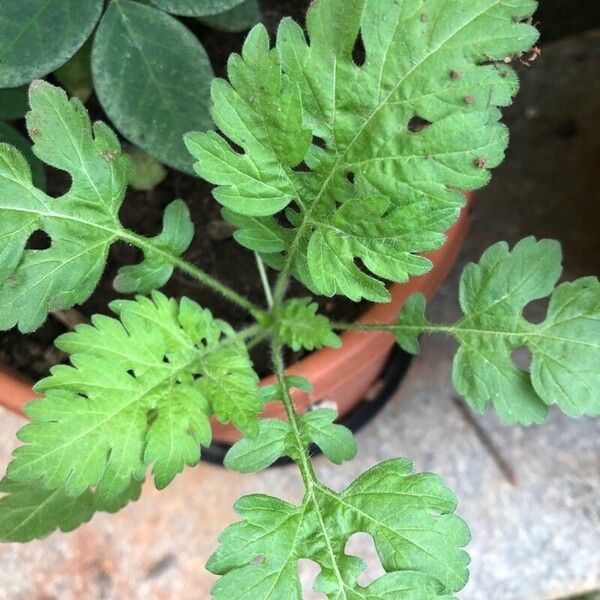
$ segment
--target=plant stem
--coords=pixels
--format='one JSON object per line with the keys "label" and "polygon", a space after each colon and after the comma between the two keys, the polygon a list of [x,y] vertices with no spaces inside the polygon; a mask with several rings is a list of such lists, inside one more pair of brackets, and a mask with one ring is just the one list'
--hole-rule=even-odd
{"label": "plant stem", "polygon": [[[333,329],[344,331],[388,331],[392,333],[396,331],[443,331],[444,327],[439,327],[411,326],[398,324],[380,323],[362,323],[358,322],[352,323],[347,323],[335,322],[330,324]],[[448,330],[452,328],[444,328]]]}
{"label": "plant stem", "polygon": [[119,235],[123,240],[136,246],[150,254],[157,254],[168,261],[176,268],[192,277],[196,280],[247,311],[256,318],[264,314],[264,311],[259,307],[242,296],[234,290],[191,263],[166,251],[162,250],[154,245],[147,239],[128,230],[123,230]]}
{"label": "plant stem", "polygon": [[310,502],[318,521],[326,548],[331,560],[332,569],[340,585],[340,589],[344,588],[344,579],[337,565],[331,533],[328,529],[323,509],[319,502],[318,493],[332,495],[330,490],[319,481],[314,471],[307,445],[302,437],[298,422],[298,417],[293,403],[285,376],[281,342],[274,337],[272,343],[272,357],[278,382],[282,391],[282,399],[295,442],[297,455],[293,458],[300,470],[306,493],[302,506]]}
{"label": "plant stem", "polygon": [[301,434],[298,422],[298,418],[285,376],[285,370],[283,359],[281,343],[274,337],[271,348],[275,374],[282,391],[282,400],[295,442],[296,448],[296,462],[300,470],[303,482],[307,491],[311,493],[312,488],[318,483],[312,464],[308,455],[307,448]]}
{"label": "plant stem", "polygon": [[[505,338],[510,338],[521,339],[524,334],[522,331],[506,331],[467,327],[462,326],[460,321],[453,325],[439,325],[430,323],[421,325],[410,325],[399,323],[394,324],[380,323],[331,323],[333,329],[344,331],[382,331],[389,332],[393,334],[407,332],[422,334],[430,334],[439,333],[454,336],[460,332],[473,334],[483,336],[493,336]],[[543,331],[527,331],[527,337],[547,338]]]}
{"label": "plant stem", "polygon": [[254,316],[263,314],[263,311],[256,305],[239,294],[234,290],[208,274],[201,269],[188,262],[183,259],[174,259],[173,263],[179,270],[188,274],[201,283],[210,288],[232,302],[243,308]]}
{"label": "plant stem", "polygon": [[262,342],[267,338],[269,337],[270,333],[269,331],[263,331],[251,339],[246,345],[248,350],[250,350],[254,348]]}
{"label": "plant stem", "polygon": [[254,252],[255,257],[261,280],[267,303],[269,309],[272,309],[274,304],[272,292],[263,261],[261,257],[258,252]]}
{"label": "plant stem", "polygon": [[266,332],[261,324],[255,324],[238,331],[232,339],[246,340],[250,338],[255,338],[262,337],[269,334]]}

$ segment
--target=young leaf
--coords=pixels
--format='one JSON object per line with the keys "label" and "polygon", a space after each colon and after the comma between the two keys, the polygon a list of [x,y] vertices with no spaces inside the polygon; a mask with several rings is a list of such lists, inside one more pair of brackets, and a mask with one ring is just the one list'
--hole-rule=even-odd
{"label": "young leaf", "polygon": [[176,255],[181,255],[187,250],[194,236],[194,227],[186,204],[181,200],[176,200],[166,207],[164,214],[162,232],[157,236],[149,240],[152,248],[146,251],[144,260],[139,264],[122,267],[114,281],[114,287],[119,293],[129,294],[137,292],[144,294],[161,287],[169,280],[173,272],[173,265],[164,261],[164,254],[172,253]]}
{"label": "young leaf", "polygon": [[[307,15],[308,42],[302,29],[289,18],[281,23],[275,49],[270,49],[267,31],[260,24],[249,34],[241,56],[232,56],[228,71],[230,83],[218,79],[212,87],[213,117],[223,136],[213,132],[189,134],[185,142],[197,160],[197,173],[218,186],[214,197],[226,208],[225,217],[242,229],[235,239],[261,253],[265,262],[297,277],[315,293],[387,301],[390,297],[382,280],[402,282],[431,268],[430,262],[417,254],[441,247],[447,228],[455,222],[464,200],[458,190],[477,189],[489,181],[489,169],[501,162],[508,137],[498,107],[509,105],[518,85],[515,74],[502,60],[529,47],[537,40],[537,31],[525,22],[537,5],[531,0],[473,0],[459,4],[438,0],[401,2],[354,0],[316,0]],[[364,64],[357,64],[352,56],[359,34],[367,54]]]}
{"label": "young leaf", "polygon": [[[157,245],[124,229],[119,221],[118,214],[126,189],[130,168],[130,160],[121,150],[118,140],[111,130],[102,123],[91,125],[88,115],[80,101],[73,99],[69,101],[63,91],[44,82],[33,82],[30,93],[31,110],[27,118],[29,132],[34,142],[33,151],[39,159],[70,174],[73,184],[67,193],[56,199],[47,196],[32,184],[31,171],[21,154],[8,145],[0,144],[0,303],[0,331],[18,325],[21,331],[28,332],[40,327],[49,312],[71,307],[86,300],[95,288],[104,268],[109,247],[119,239],[141,246],[146,256],[146,270],[153,272],[152,284],[159,287],[167,281],[173,269],[173,257],[178,258],[190,242],[191,224],[187,210],[180,203],[168,209],[164,227],[169,230],[156,240]],[[52,240],[50,248],[39,251],[25,249],[29,237],[37,230],[44,230]],[[147,284],[140,286],[147,290],[149,278],[139,278]]]}
{"label": "young leaf", "polygon": [[335,410],[327,409],[317,409],[308,412],[298,417],[301,430],[307,440],[317,445],[329,460],[338,465],[355,457],[357,452],[356,442],[351,431],[344,426],[333,423],[338,416]]}
{"label": "young leaf", "polygon": [[226,454],[224,462],[225,467],[243,473],[249,473],[262,471],[274,463],[280,458],[288,455],[288,446],[286,439],[290,432],[289,425],[285,422],[274,419],[261,419],[259,423],[259,430],[257,435],[253,438],[246,437],[234,444]]}
{"label": "young leaf", "polygon": [[[452,326],[439,326],[429,323],[424,316],[425,301],[423,297],[412,297],[401,313],[395,332],[402,347],[411,353],[418,350],[417,338],[421,333],[440,331],[454,336],[461,346],[454,359],[453,378],[457,391],[464,395],[475,410],[484,411],[491,401],[500,417],[507,423],[539,423],[545,419],[548,406],[556,404],[567,414],[574,417],[600,414],[600,370],[600,284],[597,278],[589,277],[555,287],[561,273],[561,249],[556,241],[527,238],[518,243],[511,251],[505,243],[496,244],[486,251],[478,264],[470,264],[464,269],[460,286],[460,303],[465,316]],[[531,324],[521,315],[528,302],[551,295],[546,320],[539,324]],[[531,352],[533,358],[529,372],[517,367],[511,357],[511,351],[525,345]]]}
{"label": "young leaf", "polygon": [[[62,486],[68,496],[79,496],[91,485],[105,499],[116,498],[135,480],[142,480],[151,464],[157,488],[164,488],[186,465],[193,466],[199,461],[199,444],[208,445],[212,436],[208,417],[214,413],[223,421],[230,420],[251,436],[258,428],[256,415],[262,408],[257,391],[258,378],[252,368],[244,343],[234,337],[233,329],[185,297],[179,305],[156,291],[150,299],[141,297],[135,301],[116,301],[111,306],[120,319],[97,315],[91,325],[83,325],[56,340],[60,349],[71,354],[72,366],[54,366],[51,376],[41,381],[35,388],[46,396],[26,406],[26,411],[32,422],[21,429],[17,437],[26,444],[16,450],[6,476],[17,482],[41,481],[44,488],[52,490]],[[225,411],[220,405],[220,396],[231,387],[237,391],[234,407]],[[213,386],[217,379],[221,388]]]}
{"label": "young leaf", "polygon": [[0,482],[0,492],[5,494],[0,500],[0,541],[5,542],[27,542],[33,539],[40,539],[59,529],[64,532],[72,531],[92,518],[93,514],[99,511],[112,513],[118,511],[130,502],[138,499],[141,492],[141,483],[135,480],[117,499],[107,502],[97,493],[87,489],[81,496],[70,497],[62,487],[48,491],[36,482],[19,483],[5,479]]}
{"label": "young leaf", "polygon": [[[281,387],[278,383],[262,386],[259,391],[261,399],[264,404],[282,399],[283,395]],[[289,389],[295,388],[308,393],[313,392],[312,384],[302,376],[290,375],[285,377],[285,382]]]}
{"label": "young leaf", "polygon": [[100,16],[103,6],[103,0],[87,0],[83,3],[78,0],[20,0],[0,2],[0,29],[2,33],[2,43],[0,47],[0,87],[16,87],[43,76],[65,63],[83,44],[92,32]]}
{"label": "young leaf", "polygon": [[333,331],[329,319],[323,315],[317,314],[318,306],[311,298],[295,298],[288,301],[283,305],[274,325],[276,333],[284,344],[289,346],[295,351],[302,349],[311,351],[325,346],[340,347],[342,341]]}
{"label": "young leaf", "polygon": [[[298,447],[295,442],[293,433],[288,423],[273,419],[264,419],[259,422],[259,434],[253,438],[245,437],[232,446],[225,458],[225,467],[244,473],[260,471],[268,467],[282,457],[287,457],[298,461]],[[317,445],[328,458],[336,464],[353,459],[358,450],[352,432],[344,426],[334,423],[338,413],[329,409],[315,409],[296,417],[299,435],[306,448],[312,443]],[[279,383],[260,387],[261,400],[265,404],[282,399],[283,393]],[[296,388],[311,394],[313,386],[302,376],[286,376],[285,379],[288,389]]]}
{"label": "young leaf", "polygon": [[[222,576],[211,591],[216,600],[260,598],[266,600],[303,597],[297,570],[297,561],[302,558],[312,559],[322,568],[314,589],[330,598],[411,598],[450,598],[450,592],[460,590],[467,581],[468,556],[461,548],[469,542],[468,528],[454,513],[457,500],[436,475],[430,474],[412,474],[412,466],[409,461],[401,459],[384,462],[363,474],[340,495],[317,483],[308,491],[301,506],[297,507],[278,499],[261,495],[244,497],[236,503],[235,510],[244,520],[227,528],[220,538],[220,546],[208,563],[209,570]],[[359,559],[345,554],[345,546],[349,538],[358,531],[370,534],[373,538],[386,575],[366,589],[356,581],[366,565]]]}
{"label": "young leaf", "polygon": [[105,111],[120,132],[132,142],[161,162],[185,172],[193,173],[192,162],[183,143],[183,134],[191,129],[207,130],[212,126],[208,108],[209,88],[213,73],[209,58],[199,40],[178,20],[151,6],[146,6],[130,0],[111,2],[102,18],[93,43],[92,68],[96,92]]}
{"label": "young leaf", "polygon": [[166,179],[168,172],[163,165],[135,146],[131,146],[127,149],[132,161],[132,169],[129,180],[130,187],[137,191],[151,191]]}
{"label": "young leaf", "polygon": [[223,13],[241,4],[245,0],[151,0],[152,4],[163,10],[172,14],[184,16],[198,16],[215,15]]}
{"label": "young leaf", "polygon": [[242,3],[230,9],[226,12],[209,16],[201,17],[198,19],[206,25],[215,29],[224,31],[241,32],[249,29],[261,20],[261,14],[260,7],[257,0],[243,0]]}

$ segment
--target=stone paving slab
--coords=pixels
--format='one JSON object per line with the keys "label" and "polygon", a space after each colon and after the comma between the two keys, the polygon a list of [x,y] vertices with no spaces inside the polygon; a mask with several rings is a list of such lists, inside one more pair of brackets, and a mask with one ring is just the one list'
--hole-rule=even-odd
{"label": "stone paving slab", "polygon": [[[418,469],[440,473],[460,498],[459,512],[470,524],[473,533],[471,581],[459,596],[465,600],[546,600],[600,588],[600,420],[573,421],[554,411],[545,425],[528,429],[503,427],[491,413],[475,420],[514,474],[515,484],[509,481],[469,420],[458,410],[450,384],[451,342],[432,337],[424,341],[422,355],[415,359],[403,384],[381,415],[358,434],[359,458],[341,469],[316,458],[318,473],[337,490],[378,461],[394,456],[410,456]],[[71,535],[56,534],[24,546],[11,544],[0,547],[0,599],[21,600],[207,599],[213,579],[204,569],[204,563],[216,545],[218,533],[234,519],[232,503],[240,495],[257,492],[276,494],[295,502],[301,497],[301,486],[294,468],[279,469],[244,477],[205,464],[178,477],[168,489],[160,493],[147,485],[141,500],[114,516],[100,515]],[[460,266],[500,238],[513,242],[525,235],[559,237],[564,243],[568,278],[598,272],[600,257],[600,213],[598,204],[600,83],[600,34],[596,33],[550,45],[534,68],[523,71],[523,93],[509,114],[513,142],[505,164],[496,172],[493,184],[479,196],[473,229],[454,274],[432,304],[433,317],[452,320],[457,316],[456,288]],[[4,412],[0,421],[0,467],[7,463],[21,419]],[[373,575],[377,572],[372,547],[363,538],[351,549],[371,561]],[[307,586],[316,573],[308,568],[302,572]],[[544,312],[539,304],[531,314]]]}

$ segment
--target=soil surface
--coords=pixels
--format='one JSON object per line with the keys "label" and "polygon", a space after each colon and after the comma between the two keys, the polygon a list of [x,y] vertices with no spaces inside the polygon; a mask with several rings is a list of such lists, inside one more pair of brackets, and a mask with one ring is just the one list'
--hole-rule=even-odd
{"label": "soil surface", "polygon": [[[120,214],[123,223],[137,232],[149,236],[157,235],[161,228],[164,208],[177,197],[185,200],[189,207],[196,227],[195,239],[184,257],[260,305],[264,305],[264,296],[253,254],[237,244],[232,237],[233,229],[221,218],[220,207],[212,197],[212,186],[201,180],[170,169],[167,179],[151,192],[129,191]],[[94,313],[110,314],[109,303],[118,297],[111,284],[120,266],[138,262],[142,256],[136,249],[117,243],[111,250],[105,274],[97,290],[87,302],[73,311],[50,316],[45,325],[33,334],[25,336],[14,330],[0,335],[0,363],[18,370],[35,381],[47,375],[51,366],[67,360],[67,356],[54,347],[53,342],[60,334],[65,333],[74,322],[88,319]],[[246,313],[178,272],[161,291],[177,299],[187,295],[238,329],[250,324]],[[225,34],[200,25],[194,19],[185,19],[185,24],[196,33],[207,49],[217,76],[225,76],[227,59],[232,52],[239,52],[246,34]],[[277,24],[284,15],[291,15],[302,23],[309,2],[297,0],[262,0],[262,5],[265,24],[274,36]],[[353,303],[342,298],[317,300],[324,313],[337,320],[352,321],[364,311],[366,305]],[[65,173],[47,167],[47,193],[54,197],[60,196],[69,188],[70,179]],[[271,373],[271,366],[264,348],[257,347],[252,354],[259,375]],[[93,96],[86,105],[93,119],[110,122]],[[310,292],[294,281],[289,292],[291,296],[311,296]],[[291,354],[287,357],[288,362],[301,358],[301,354]],[[39,247],[46,242],[42,239],[32,241]],[[270,271],[273,281],[277,274]]]}

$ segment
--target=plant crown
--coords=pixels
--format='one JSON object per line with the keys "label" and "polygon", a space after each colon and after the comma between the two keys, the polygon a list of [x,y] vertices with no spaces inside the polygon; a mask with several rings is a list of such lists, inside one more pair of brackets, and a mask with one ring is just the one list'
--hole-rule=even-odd
{"label": "plant crown", "polygon": [[[35,389],[44,395],[25,409],[32,422],[18,432],[20,442],[1,485],[0,539],[25,541],[77,527],[98,511],[114,511],[136,499],[149,470],[157,487],[165,488],[184,467],[198,464],[199,446],[211,443],[210,417],[235,425],[244,435],[228,452],[224,465],[244,473],[261,470],[286,456],[299,467],[306,493],[299,506],[265,495],[244,496],[235,506],[242,520],[226,529],[207,567],[221,577],[212,589],[214,598],[301,599],[297,562],[306,557],[321,566],[314,589],[330,598],[449,599],[467,582],[469,530],[455,513],[456,499],[435,474],[415,473],[408,459],[387,460],[362,474],[342,492],[333,491],[316,477],[308,451],[315,444],[336,465],[353,458],[357,450],[351,431],[335,423],[336,411],[322,408],[298,415],[290,390],[310,390],[310,381],[286,375],[282,348],[310,350],[342,344],[337,332],[353,329],[391,331],[405,350],[418,353],[421,333],[447,333],[459,342],[452,373],[455,387],[478,412],[492,404],[500,418],[509,423],[540,423],[554,404],[573,417],[600,414],[600,283],[592,277],[556,286],[562,269],[559,244],[529,237],[511,248],[500,242],[464,270],[459,287],[463,317],[455,324],[433,324],[426,316],[423,296],[410,297],[395,324],[330,323],[311,298],[287,298],[288,279],[295,277],[315,293],[387,301],[386,282],[403,282],[432,268],[422,253],[439,248],[465,202],[461,191],[482,187],[502,157],[508,138],[499,113],[517,91],[517,77],[504,59],[531,47],[538,34],[527,21],[536,7],[532,0],[316,0],[307,15],[307,34],[289,18],[282,22],[273,48],[264,26],[256,26],[228,65],[229,82],[217,79],[212,85],[212,114],[220,132],[192,133],[185,138],[200,175],[217,186],[214,192],[241,245],[256,252],[264,276],[263,262],[280,272],[273,293],[265,276],[266,309],[255,305],[183,258],[195,232],[186,205],[178,199],[166,209],[162,234],[145,238],[121,225],[118,214],[126,189],[131,164],[111,130],[101,122],[92,125],[82,104],[46,82],[35,82],[30,89],[29,131],[37,158],[71,175],[72,187],[62,198],[50,198],[34,185],[27,162],[13,146],[0,145],[0,327],[33,331],[53,312],[87,300],[102,274],[110,245],[120,240],[137,246],[145,255],[141,263],[123,268],[114,282],[118,291],[138,297],[111,303],[112,317],[99,315],[56,341],[72,363],[56,367]],[[238,332],[190,299],[172,300],[157,291],[177,268],[248,311],[256,324]],[[357,582],[365,564],[345,552],[346,540],[359,531],[372,536],[386,574],[365,588]],[[260,387],[247,348],[268,338],[277,384]],[[528,302],[550,296],[547,319],[536,325],[521,315]],[[532,366],[526,371],[514,365],[510,352],[523,345],[532,352]],[[288,419],[259,419],[266,402],[282,402]],[[41,229],[52,239],[46,250],[27,249],[28,238]],[[186,0],[152,0],[156,6],[184,14],[192,3]],[[365,56],[353,54],[360,36]]]}

